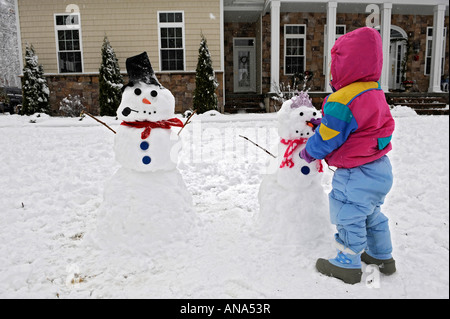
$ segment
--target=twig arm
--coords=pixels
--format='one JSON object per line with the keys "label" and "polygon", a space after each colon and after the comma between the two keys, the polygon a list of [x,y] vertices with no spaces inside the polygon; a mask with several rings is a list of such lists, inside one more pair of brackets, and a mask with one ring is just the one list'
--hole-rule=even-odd
{"label": "twig arm", "polygon": [[90,117],[103,125],[113,132],[115,135],[116,133],[116,131],[115,131],[109,126],[105,123],[99,120],[95,117],[89,113],[84,111],[83,112],[82,110],[81,115],[85,114],[89,116]]}
{"label": "twig arm", "polygon": [[186,126],[187,125],[191,122],[190,121],[195,114],[196,114],[197,110],[193,110],[195,111],[189,116],[184,125],[180,130],[178,134],[178,136],[180,135],[183,130]]}
{"label": "twig arm", "polygon": [[262,147],[256,143],[252,141],[246,137],[241,135],[238,136],[248,141],[264,151],[268,154],[274,158],[276,158],[276,156],[274,155],[266,149]]}

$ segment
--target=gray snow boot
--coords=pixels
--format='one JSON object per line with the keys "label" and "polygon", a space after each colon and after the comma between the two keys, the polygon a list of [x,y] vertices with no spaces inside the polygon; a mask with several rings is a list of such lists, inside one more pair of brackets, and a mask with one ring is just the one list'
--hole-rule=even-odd
{"label": "gray snow boot", "polygon": [[396,269],[395,260],[392,258],[384,260],[374,258],[369,255],[365,252],[361,255],[361,261],[362,261],[367,264],[373,264],[378,266],[381,273],[385,274],[386,275],[391,275],[396,272]]}

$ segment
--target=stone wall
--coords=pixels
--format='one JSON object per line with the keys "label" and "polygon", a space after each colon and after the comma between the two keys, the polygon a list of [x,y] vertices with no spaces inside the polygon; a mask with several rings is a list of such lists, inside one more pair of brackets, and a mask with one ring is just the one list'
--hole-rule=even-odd
{"label": "stone wall", "polygon": [[[73,75],[66,74],[62,75],[48,75],[46,76],[50,90],[50,102],[53,115],[59,115],[59,108],[61,100],[70,95],[73,96],[78,95],[84,99],[84,104],[88,112],[94,115],[98,115],[100,111],[98,99],[99,95],[99,81],[98,74],[93,74]],[[176,100],[176,113],[182,113],[187,110],[192,108],[193,97],[193,93],[195,89],[195,72],[182,72],[178,73],[164,73],[156,74],[161,84],[172,92]],[[216,76],[219,83],[219,87],[216,92],[219,100],[219,110],[223,109],[223,72],[217,72]],[[128,76],[124,74],[124,82],[128,83]]]}
{"label": "stone wall", "polygon": [[50,103],[52,115],[60,115],[59,108],[62,100],[70,95],[75,96],[77,95],[83,98],[83,104],[86,108],[86,111],[97,116],[99,113],[99,105],[98,101],[99,93],[99,75],[46,75],[46,77],[50,91]]}

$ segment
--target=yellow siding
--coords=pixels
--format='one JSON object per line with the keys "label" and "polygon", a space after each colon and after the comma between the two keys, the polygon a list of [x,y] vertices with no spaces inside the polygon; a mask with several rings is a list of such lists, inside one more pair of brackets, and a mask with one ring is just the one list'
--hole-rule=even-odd
{"label": "yellow siding", "polygon": [[[185,71],[192,71],[196,69],[199,46],[202,32],[207,38],[213,61],[213,65],[216,70],[220,70],[220,0],[214,0],[79,0],[73,2],[61,0],[18,0],[23,48],[27,42],[33,44],[39,58],[39,62],[43,64],[46,73],[58,73],[54,18],[54,14],[66,13],[67,4],[76,3],[80,9],[84,69],[84,73],[98,72],[101,61],[101,45],[106,34],[118,57],[122,71],[126,71],[125,64],[126,58],[147,51],[155,71],[160,70],[159,62],[158,29],[158,11],[183,11],[185,26]],[[211,15],[216,18],[211,20]]]}

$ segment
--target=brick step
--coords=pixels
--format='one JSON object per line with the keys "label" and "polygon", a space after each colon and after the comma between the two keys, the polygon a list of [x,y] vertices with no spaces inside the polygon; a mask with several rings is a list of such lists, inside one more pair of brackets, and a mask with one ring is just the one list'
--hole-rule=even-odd
{"label": "brick step", "polygon": [[406,106],[410,107],[414,109],[437,109],[446,108],[447,104],[443,103],[408,103],[402,102],[404,103],[395,103],[392,105],[399,105]]}
{"label": "brick step", "polygon": [[226,96],[226,101],[224,109],[226,113],[260,113],[265,112],[264,97],[263,95],[253,94],[233,94]]}
{"label": "brick step", "polygon": [[417,109],[415,110],[418,115],[449,115],[449,109]]}
{"label": "brick step", "polygon": [[265,113],[267,109],[259,107],[244,107],[246,106],[235,107],[225,106],[225,110],[224,108],[225,113]]}
{"label": "brick step", "polygon": [[388,98],[388,102],[392,104],[411,103],[443,103],[448,104],[449,102],[448,97],[446,96],[395,96],[391,96]]}
{"label": "brick step", "polygon": [[400,105],[409,107],[413,109],[417,114],[422,115],[449,115],[449,111],[446,106],[449,104],[448,95],[429,95],[429,93],[423,93],[423,95],[414,94],[406,95],[392,95],[388,97],[388,103],[391,105]]}

